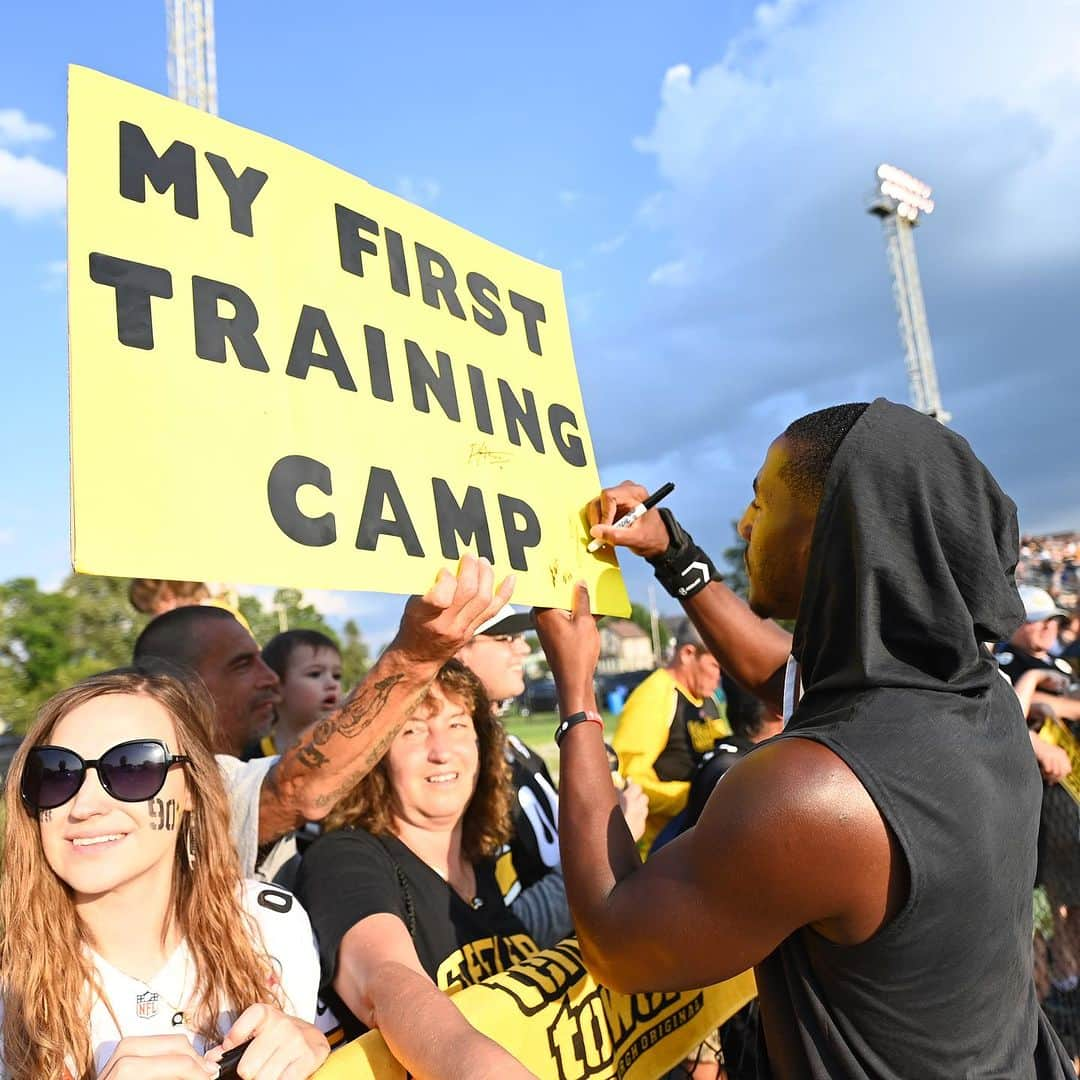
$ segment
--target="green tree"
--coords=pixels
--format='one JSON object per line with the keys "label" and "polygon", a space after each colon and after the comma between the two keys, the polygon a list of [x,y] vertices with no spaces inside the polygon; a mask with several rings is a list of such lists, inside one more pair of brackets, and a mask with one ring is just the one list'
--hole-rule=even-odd
{"label": "green tree", "polygon": [[[91,575],[73,574],[54,592],[43,591],[33,578],[17,578],[0,584],[0,721],[16,732],[23,731],[50,695],[89,675],[131,663],[134,642],[149,618],[134,611],[128,600],[129,579]],[[304,602],[300,589],[277,589],[272,606],[266,610],[255,596],[240,597],[239,606],[259,643],[265,643],[283,628],[317,630],[338,641],[337,635],[313,605]],[[348,666],[348,677],[357,682],[368,667],[367,649],[355,623],[346,624],[343,656]]]}
{"label": "green tree", "polygon": [[128,580],[90,575],[70,575],[56,592],[42,592],[34,579],[20,578],[0,584],[0,719],[16,731],[24,730],[42,703],[55,692],[88,675],[130,662],[134,641],[147,619],[133,611],[127,601]]}
{"label": "green tree", "polygon": [[130,579],[95,575],[72,574],[63,584],[60,591],[72,601],[72,613],[67,635],[70,655],[60,674],[60,686],[66,686],[88,675],[131,663],[135,639],[150,619],[132,609],[128,597]]}
{"label": "green tree", "polygon": [[342,685],[346,693],[355,687],[367,672],[370,666],[368,649],[357,623],[352,619],[348,619],[343,628],[343,640],[341,645],[342,667]]}
{"label": "green tree", "polygon": [[307,629],[317,630],[338,641],[338,637],[314,606],[303,602],[303,591],[292,588],[280,588],[275,591],[271,606],[265,607],[255,596],[243,596],[239,598],[238,608],[247,621],[256,640],[260,645],[264,645],[282,630]]}
{"label": "green tree", "polygon": [[629,619],[647,633],[651,640],[652,633],[652,622],[650,610],[644,605],[632,601]]}

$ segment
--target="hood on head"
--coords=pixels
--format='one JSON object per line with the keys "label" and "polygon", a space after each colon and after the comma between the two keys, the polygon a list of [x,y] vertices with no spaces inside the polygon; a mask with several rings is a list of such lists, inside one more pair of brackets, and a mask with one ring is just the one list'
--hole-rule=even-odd
{"label": "hood on head", "polygon": [[928,416],[879,398],[865,411],[842,442],[829,469],[813,535],[807,577],[795,629],[793,652],[801,664],[804,692],[833,692],[892,687],[969,692],[984,689],[997,674],[982,642],[1006,640],[1025,617],[1013,577],[1019,551],[1016,509],[964,439]]}

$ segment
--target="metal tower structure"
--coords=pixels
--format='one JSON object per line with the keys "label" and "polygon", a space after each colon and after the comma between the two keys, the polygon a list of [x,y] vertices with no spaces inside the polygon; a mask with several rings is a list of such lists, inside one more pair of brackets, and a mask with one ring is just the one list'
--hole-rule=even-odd
{"label": "metal tower structure", "polygon": [[904,348],[912,403],[916,409],[944,423],[952,419],[941,401],[912,233],[921,213],[930,214],[934,208],[930,186],[888,163],[877,168],[874,191],[867,211],[881,218],[885,235],[902,344]]}
{"label": "metal tower structure", "polygon": [[169,54],[168,71],[170,95],[183,102],[213,114],[218,114],[213,0],[165,0]]}

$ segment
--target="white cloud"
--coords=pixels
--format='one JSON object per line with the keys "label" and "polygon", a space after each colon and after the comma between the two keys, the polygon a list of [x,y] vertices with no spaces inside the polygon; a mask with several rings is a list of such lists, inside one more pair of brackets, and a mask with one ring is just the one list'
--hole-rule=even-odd
{"label": "white cloud", "polygon": [[691,273],[687,262],[684,258],[659,265],[650,274],[648,280],[651,285],[672,286],[682,286],[688,284],[691,279]]}
{"label": "white cloud", "polygon": [[10,528],[0,528],[0,545],[7,545],[13,543],[15,538],[15,531]]}
{"label": "white cloud", "polygon": [[437,181],[431,178],[416,178],[409,176],[403,176],[398,180],[397,191],[402,197],[411,202],[428,207],[435,202],[441,193],[441,186]]}
{"label": "white cloud", "polygon": [[31,156],[17,156],[0,147],[0,210],[10,210],[17,218],[28,219],[62,211],[66,201],[66,181],[63,173]]}
{"label": "white cloud", "polygon": [[53,292],[61,290],[66,286],[67,272],[67,264],[65,260],[54,260],[46,264],[44,268],[44,275],[43,289],[47,292]]}
{"label": "white cloud", "polygon": [[[302,589],[302,603],[312,605],[323,616],[333,619],[357,618],[382,610],[377,598],[379,594],[320,589]],[[265,611],[272,612],[275,586],[244,584],[233,584],[233,588],[241,595],[255,597]]]}
{"label": "white cloud", "polygon": [[[661,81],[654,121],[634,145],[655,162],[659,189],[638,208],[634,223],[654,233],[659,251],[641,298],[616,332],[578,345],[585,399],[605,402],[589,415],[600,461],[642,461],[658,446],[680,449],[699,471],[680,488],[693,488],[705,530],[725,534],[770,437],[800,413],[842,400],[863,400],[881,394],[905,401],[907,388],[880,228],[863,210],[877,164],[888,160],[933,184],[938,208],[916,235],[944,403],[1020,505],[1023,521],[1080,521],[1080,461],[1075,453],[1072,396],[1036,391],[1035,387],[1075,385],[1075,300],[1080,291],[1080,216],[1071,213],[1080,166],[1080,6],[1044,0],[1029,5],[1020,19],[1011,0],[958,0],[939,7],[913,47],[898,48],[876,0],[777,1],[759,5],[743,30],[720,50],[718,62],[698,70],[673,63]],[[1046,414],[1019,453],[1015,408],[1031,392]],[[748,440],[753,454],[737,453],[730,479],[706,450],[718,431],[730,447]],[[656,403],[647,432],[622,423],[642,400]]]}
{"label": "white cloud", "polygon": [[800,9],[806,7],[806,0],[775,0],[775,3],[761,3],[755,9],[753,15],[755,26],[764,33],[770,33],[786,25],[791,22]]}
{"label": "white cloud", "polygon": [[20,109],[0,109],[0,145],[13,145],[47,140],[53,138],[53,131],[46,125],[30,121]]}
{"label": "white cloud", "polygon": [[604,255],[611,254],[620,249],[625,243],[628,238],[627,233],[624,232],[605,240],[595,243],[591,249],[594,254]]}
{"label": "white cloud", "polygon": [[558,193],[558,199],[562,205],[568,207],[573,205],[580,201],[582,197],[580,192],[572,190],[563,190]]}
{"label": "white cloud", "polygon": [[324,616],[336,616],[347,617],[351,615],[359,614],[363,606],[355,603],[354,594],[340,591],[316,589],[304,589],[303,594],[304,603],[312,605]]}

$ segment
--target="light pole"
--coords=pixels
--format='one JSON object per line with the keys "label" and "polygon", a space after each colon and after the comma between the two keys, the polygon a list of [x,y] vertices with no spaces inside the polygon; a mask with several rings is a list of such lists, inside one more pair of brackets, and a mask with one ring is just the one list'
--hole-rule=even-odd
{"label": "light pole", "polygon": [[217,115],[216,51],[215,46],[213,0],[165,0],[168,33],[169,71],[169,94],[182,102]]}
{"label": "light pole", "polygon": [[916,409],[944,423],[952,419],[941,401],[912,233],[921,213],[930,214],[934,208],[930,186],[890,164],[881,164],[877,170],[874,191],[867,210],[882,220],[893,283],[901,341],[904,348],[912,403]]}

